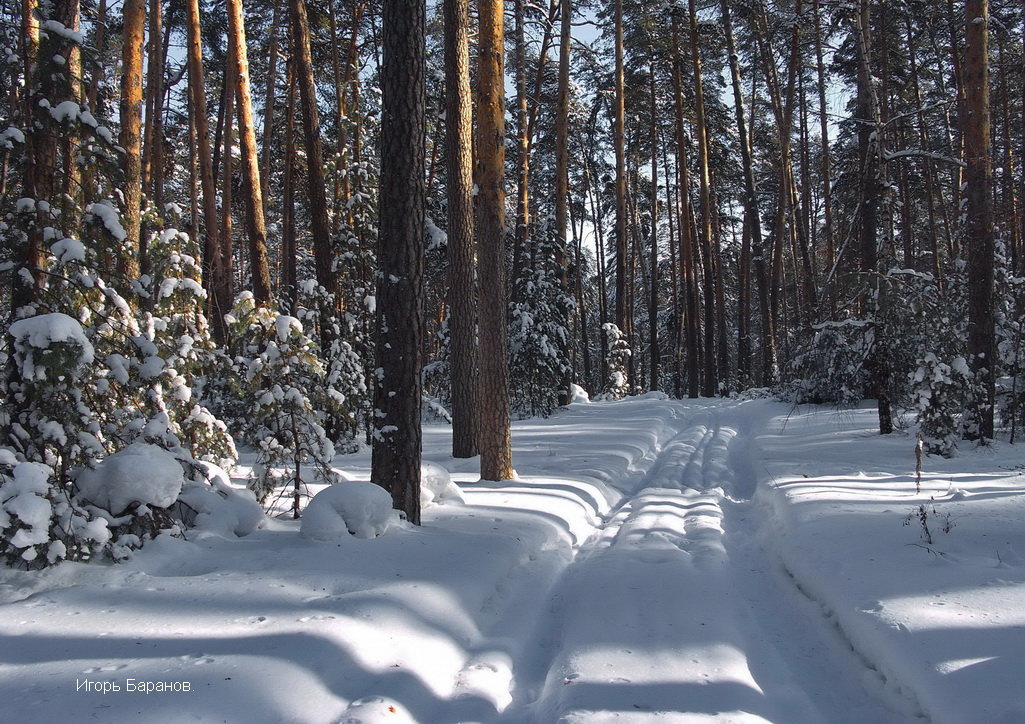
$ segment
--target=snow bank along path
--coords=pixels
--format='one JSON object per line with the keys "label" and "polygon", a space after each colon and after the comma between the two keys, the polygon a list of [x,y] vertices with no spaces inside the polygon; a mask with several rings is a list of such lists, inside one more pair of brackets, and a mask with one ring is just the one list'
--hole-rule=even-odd
{"label": "snow bank along path", "polygon": [[[5,721],[204,722],[496,722],[713,721],[834,722],[977,721],[972,712],[995,712],[987,721],[1013,721],[1025,687],[1013,684],[1025,666],[1017,617],[1025,607],[1021,535],[1003,550],[998,584],[988,572],[960,593],[953,568],[946,588],[959,613],[1000,596],[1003,605],[972,629],[953,629],[957,662],[944,653],[951,641],[892,595],[909,577],[897,564],[880,572],[869,560],[908,557],[910,570],[928,569],[909,585],[920,594],[937,565],[898,521],[904,506],[917,499],[896,439],[879,442],[858,410],[841,426],[831,412],[815,413],[784,430],[789,408],[772,402],[678,401],[649,398],[572,406],[551,419],[514,425],[514,456],[520,478],[493,484],[477,480],[475,460],[451,460],[447,428],[429,427],[425,434],[425,456],[451,470],[468,503],[428,507],[423,528],[394,528],[378,539],[306,540],[293,520],[275,520],[243,539],[194,533],[189,541],[160,538],[123,566],[63,564],[41,575],[0,570],[0,685]],[[980,484],[995,501],[1024,500],[1021,484],[985,478]],[[349,479],[369,478],[368,453],[337,459]],[[864,459],[890,473],[877,489],[863,483]],[[139,682],[169,682],[179,689],[139,694]],[[861,509],[873,512],[866,540]],[[961,498],[974,495],[965,476]]]}

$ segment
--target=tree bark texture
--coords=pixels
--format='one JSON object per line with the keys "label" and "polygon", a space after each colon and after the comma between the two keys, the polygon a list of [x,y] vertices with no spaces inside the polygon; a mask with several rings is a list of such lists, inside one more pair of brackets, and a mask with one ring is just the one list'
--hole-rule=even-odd
{"label": "tree bark texture", "polygon": [[425,0],[384,0],[382,15],[383,64],[381,74],[382,101],[380,210],[378,251],[376,369],[372,463],[372,479],[391,493],[393,504],[414,524],[420,523],[421,389],[421,356],[425,183]]}
{"label": "tree bark texture", "polygon": [[124,253],[119,257],[120,270],[125,277],[133,279],[139,274],[139,262],[138,251],[141,227],[142,183],[141,156],[142,152],[143,46],[146,9],[144,0],[126,0],[123,7],[122,54],[122,65],[120,111],[121,126],[119,144],[124,151],[123,226],[126,233]]}
{"label": "tree bark texture", "polygon": [[223,305],[231,302],[218,295],[217,291],[223,288],[223,267],[221,260],[217,201],[206,96],[201,33],[199,0],[187,0],[187,58],[189,78],[188,86],[191,114],[194,120],[196,131],[196,143],[202,199],[203,227],[205,238],[203,259],[204,287],[208,294],[209,307],[215,339],[223,343],[226,338],[224,315],[230,310]]}
{"label": "tree bark texture", "polygon": [[472,100],[469,73],[469,0],[444,0],[445,46],[447,191],[447,249],[452,421],[452,457],[465,458],[477,455],[478,362],[476,286],[474,264],[475,248],[473,194],[473,138]]}
{"label": "tree bark texture", "polygon": [[[614,13],[615,31],[615,86],[613,120],[613,140],[616,170],[615,177],[615,283],[616,291],[615,322],[631,349],[633,344],[632,333],[633,311],[628,304],[631,280],[628,255],[628,228],[626,148],[625,135],[625,88],[623,0],[616,0]],[[628,372],[627,377],[628,388],[634,382]],[[632,360],[627,369],[632,369]]]}
{"label": "tree bark texture", "polygon": [[268,304],[272,295],[266,244],[266,226],[264,217],[258,153],[252,107],[251,90],[245,28],[241,0],[227,0],[230,57],[235,69],[235,92],[237,107],[239,142],[241,149],[242,178],[246,212],[245,216],[249,250],[252,292],[257,303]]}
{"label": "tree bark texture", "polygon": [[331,238],[327,201],[327,186],[325,176],[319,117],[310,40],[310,29],[305,0],[291,0],[293,47],[296,63],[296,77],[299,85],[307,163],[307,178],[313,241],[314,260],[317,282],[331,294],[336,296],[338,288],[331,245]]}
{"label": "tree bark texture", "polygon": [[505,480],[513,477],[510,428],[506,273],[505,267],[504,158],[505,123],[504,118],[504,57],[503,4],[501,0],[479,0],[479,15],[477,93],[477,164],[478,204],[477,227],[480,292],[480,338],[481,350],[480,429],[481,477],[486,480]]}
{"label": "tree bark texture", "polygon": [[996,353],[994,328],[994,258],[995,252],[993,219],[990,111],[989,104],[989,5],[988,0],[965,0],[966,42],[964,61],[964,84],[966,95],[963,132],[966,167],[964,176],[967,207],[967,230],[966,245],[969,319],[968,352],[978,396],[968,411],[968,435],[972,438],[992,438],[994,433],[994,406]]}

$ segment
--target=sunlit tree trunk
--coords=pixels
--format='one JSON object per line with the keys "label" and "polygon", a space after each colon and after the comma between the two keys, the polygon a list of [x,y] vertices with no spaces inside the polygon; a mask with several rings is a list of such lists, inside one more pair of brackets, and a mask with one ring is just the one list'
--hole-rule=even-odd
{"label": "sunlit tree trunk", "polygon": [[672,19],[674,100],[679,196],[678,256],[679,260],[681,287],[684,298],[682,325],[684,329],[683,340],[684,344],[683,355],[685,362],[688,396],[692,398],[698,398],[700,391],[699,340],[700,328],[697,275],[694,256],[695,242],[693,233],[689,175],[687,164],[687,140],[684,128],[684,112],[682,81],[682,58],[680,50],[680,34],[678,17],[674,14]]}
{"label": "sunlit tree trunk", "polygon": [[[560,52],[559,56],[557,101],[555,131],[556,158],[555,163],[555,226],[556,238],[555,263],[561,293],[569,297],[571,293],[568,275],[568,244],[569,168],[570,164],[569,139],[570,74],[572,0],[561,0]],[[571,401],[570,388],[573,381],[573,370],[569,369],[561,382],[558,400],[560,405],[566,405]],[[569,348],[564,352],[569,359]]]}
{"label": "sunlit tree trunk", "polygon": [[264,189],[263,200],[264,213],[266,218],[270,186],[273,143],[275,102],[278,60],[279,56],[279,33],[281,0],[274,0],[273,5],[270,29],[270,43],[266,76],[264,112],[262,132],[262,154],[260,166],[261,187]]}
{"label": "sunlit tree trunk", "polygon": [[122,12],[123,21],[122,40],[122,66],[120,112],[121,124],[119,144],[124,151],[123,224],[126,235],[124,253],[118,258],[122,274],[130,279],[138,277],[140,260],[138,254],[141,226],[142,182],[141,154],[142,150],[143,50],[145,19],[145,0],[125,0]]}
{"label": "sunlit tree trunk", "polygon": [[305,0],[291,0],[293,49],[296,65],[296,77],[299,87],[307,164],[307,179],[313,242],[314,259],[317,282],[333,295],[338,294],[337,275],[334,270],[330,238],[331,234],[327,205],[327,188],[325,176],[320,124],[310,40],[309,22]]}
{"label": "sunlit tree trunk", "polygon": [[507,336],[507,304],[505,262],[504,163],[504,60],[503,4],[501,0],[479,0],[479,15],[477,93],[477,158],[478,210],[477,221],[480,297],[481,386],[479,411],[481,466],[481,477],[486,480],[504,480],[513,477],[510,427]]}
{"label": "sunlit tree trunk", "polygon": [[199,0],[187,0],[187,59],[189,76],[188,87],[191,114],[196,130],[196,150],[202,199],[203,228],[205,237],[203,258],[204,286],[208,295],[215,339],[224,343],[226,336],[224,317],[228,310],[224,305],[226,301],[218,292],[223,286],[224,269],[221,263],[219,229],[213,161],[211,152],[202,49]]}
{"label": "sunlit tree trunk", "polygon": [[252,108],[246,38],[241,0],[225,0],[228,13],[229,53],[235,74],[235,98],[237,107],[239,142],[241,150],[242,175],[246,214],[246,231],[248,240],[252,293],[257,302],[265,304],[271,302],[271,286],[266,244],[267,235],[263,207],[258,154]]}

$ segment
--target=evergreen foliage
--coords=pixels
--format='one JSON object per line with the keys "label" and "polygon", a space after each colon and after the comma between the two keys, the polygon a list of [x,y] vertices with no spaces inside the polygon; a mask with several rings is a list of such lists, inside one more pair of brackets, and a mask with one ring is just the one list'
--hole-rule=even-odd
{"label": "evergreen foliage", "polygon": [[[298,518],[303,487],[303,466],[312,465],[316,479],[332,483],[337,477],[330,466],[336,451],[323,425],[330,413],[318,408],[311,397],[314,390],[329,390],[327,372],[315,350],[315,346],[298,319],[256,304],[251,294],[245,292],[239,296],[228,320],[230,331],[239,348],[234,360],[242,387],[245,421],[242,431],[246,440],[258,448],[258,455],[249,484],[262,504],[283,484],[291,482],[293,492],[293,513]],[[333,405],[339,400],[329,392],[322,399]]]}
{"label": "evergreen foliage", "polygon": [[554,240],[548,226],[544,228],[545,243],[535,239],[539,257],[545,260],[535,271],[525,265],[523,275],[515,281],[510,308],[509,346],[510,384],[513,413],[525,417],[536,416],[547,417],[557,408],[570,367],[567,352],[569,345],[568,321],[576,303],[561,291],[556,281],[556,271],[552,266]]}

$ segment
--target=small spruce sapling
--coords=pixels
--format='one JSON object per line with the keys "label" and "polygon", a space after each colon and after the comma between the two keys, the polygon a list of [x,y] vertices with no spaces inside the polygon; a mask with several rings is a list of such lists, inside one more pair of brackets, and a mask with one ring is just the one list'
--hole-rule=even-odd
{"label": "small spruce sapling", "polygon": [[329,483],[335,482],[338,477],[330,466],[336,451],[322,424],[323,414],[314,407],[308,391],[323,388],[326,383],[326,371],[315,351],[315,343],[305,334],[300,320],[256,304],[251,294],[245,291],[237,300],[228,322],[233,338],[243,341],[244,354],[235,359],[245,383],[248,414],[247,438],[259,449],[257,463],[248,484],[262,504],[283,483],[291,481],[293,517],[299,518],[305,485],[302,475],[302,465],[312,465],[317,478]]}
{"label": "small spruce sapling", "polygon": [[632,352],[622,331],[613,323],[605,323],[601,326],[606,337],[608,353],[607,359],[608,377],[606,384],[606,395],[612,399],[619,399],[629,394],[629,386],[627,376],[627,370],[628,362]]}

